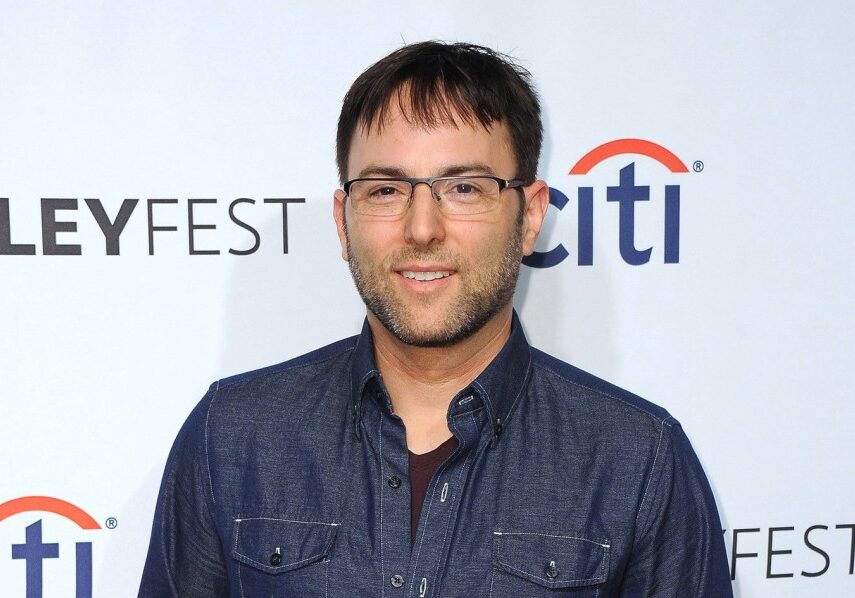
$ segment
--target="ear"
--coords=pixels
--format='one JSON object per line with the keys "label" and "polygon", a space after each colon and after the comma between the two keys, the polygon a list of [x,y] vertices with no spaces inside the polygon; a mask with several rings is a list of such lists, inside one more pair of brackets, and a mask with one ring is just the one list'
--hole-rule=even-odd
{"label": "ear", "polygon": [[544,221],[549,203],[549,188],[546,182],[542,180],[537,180],[531,184],[523,188],[525,196],[524,211],[523,217],[522,248],[524,256],[530,255],[534,250],[536,241]]}
{"label": "ear", "polygon": [[342,260],[349,261],[349,256],[347,250],[346,224],[345,220],[346,198],[347,197],[343,190],[339,189],[334,192],[333,215],[336,225],[337,233],[340,241],[341,249]]}

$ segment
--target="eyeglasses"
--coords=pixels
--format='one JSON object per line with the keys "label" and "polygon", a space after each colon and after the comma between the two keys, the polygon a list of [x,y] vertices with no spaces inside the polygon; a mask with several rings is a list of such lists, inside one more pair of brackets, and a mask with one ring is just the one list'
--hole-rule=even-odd
{"label": "eyeglasses", "polygon": [[447,176],[423,178],[357,178],[344,183],[343,188],[357,214],[369,216],[400,216],[405,212],[412,198],[415,186],[422,183],[429,185],[433,198],[437,201],[439,209],[446,215],[474,215],[491,211],[498,206],[501,193],[505,188],[517,188],[525,185],[524,180],[505,180],[498,177],[483,175],[474,176]]}

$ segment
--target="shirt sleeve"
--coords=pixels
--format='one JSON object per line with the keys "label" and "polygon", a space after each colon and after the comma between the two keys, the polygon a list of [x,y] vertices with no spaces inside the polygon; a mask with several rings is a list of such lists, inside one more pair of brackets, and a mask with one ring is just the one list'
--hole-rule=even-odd
{"label": "shirt sleeve", "polygon": [[636,534],[632,554],[628,563],[620,596],[626,598],[654,596],[660,598],[691,596],[695,598],[727,598],[733,595],[721,525],[712,492],[697,457],[679,423],[670,418],[663,421],[658,449],[636,522]]}
{"label": "shirt sleeve", "polygon": [[179,597],[184,598],[228,596],[228,585],[221,542],[211,515],[214,503],[206,451],[206,416],[216,393],[215,384],[196,407],[180,430],[169,455],[158,496],[149,548],[138,596],[142,598]]}

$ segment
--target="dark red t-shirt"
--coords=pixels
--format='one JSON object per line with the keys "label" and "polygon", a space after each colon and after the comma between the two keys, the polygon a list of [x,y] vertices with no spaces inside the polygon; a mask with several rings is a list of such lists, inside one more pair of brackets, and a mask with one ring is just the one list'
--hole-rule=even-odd
{"label": "dark red t-shirt", "polygon": [[418,455],[409,450],[409,467],[411,498],[411,543],[413,542],[416,534],[420,513],[424,500],[427,487],[435,471],[458,446],[458,441],[454,435],[436,448],[426,453]]}

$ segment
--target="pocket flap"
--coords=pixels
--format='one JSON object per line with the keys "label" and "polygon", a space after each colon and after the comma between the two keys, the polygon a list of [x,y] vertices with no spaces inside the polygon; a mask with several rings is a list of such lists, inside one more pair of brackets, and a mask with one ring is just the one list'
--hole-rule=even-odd
{"label": "pocket flap", "polygon": [[534,533],[504,532],[495,531],[494,535],[493,548],[494,567],[548,588],[568,588],[599,584],[607,580],[609,563],[610,547],[607,541],[594,541],[579,537]]}
{"label": "pocket flap", "polygon": [[309,522],[270,518],[241,518],[235,520],[233,544],[233,557],[239,561],[269,573],[280,573],[293,570],[321,560],[327,557],[340,524]]}

